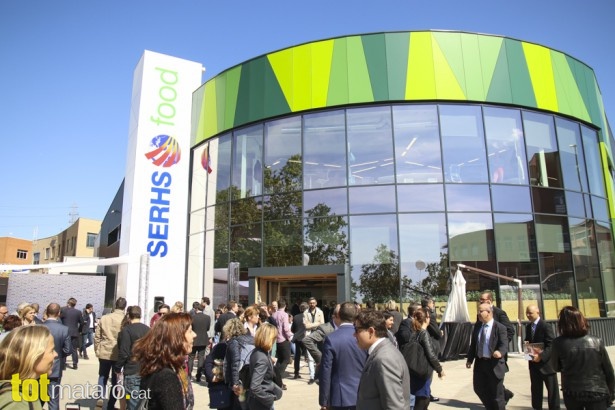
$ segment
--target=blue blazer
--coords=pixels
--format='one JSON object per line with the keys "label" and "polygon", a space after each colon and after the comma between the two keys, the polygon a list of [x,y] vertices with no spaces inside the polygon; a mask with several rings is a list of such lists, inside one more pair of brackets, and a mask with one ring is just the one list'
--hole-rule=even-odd
{"label": "blue blazer", "polygon": [[48,377],[57,378],[61,378],[62,376],[61,359],[69,355],[72,351],[71,337],[69,335],[69,328],[61,323],[59,320],[49,319],[42,324],[49,329],[54,340],[54,349],[58,355],[54,361],[51,375]]}
{"label": "blue blazer", "polygon": [[358,387],[365,362],[367,358],[367,352],[360,349],[354,336],[354,327],[350,324],[344,324],[327,336],[324,342],[321,366],[319,393],[319,404],[323,406],[346,407],[356,406]]}

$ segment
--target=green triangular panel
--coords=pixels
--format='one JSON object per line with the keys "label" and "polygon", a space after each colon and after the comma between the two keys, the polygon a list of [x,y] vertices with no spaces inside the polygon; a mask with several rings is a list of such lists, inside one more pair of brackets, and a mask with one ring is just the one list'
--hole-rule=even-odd
{"label": "green triangular panel", "polygon": [[253,66],[250,61],[242,66],[241,76],[240,76],[235,113],[233,126],[235,127],[250,121],[250,114],[249,112],[251,104],[250,99],[250,85],[252,76]]}
{"label": "green triangular panel", "polygon": [[239,92],[239,86],[243,66],[237,66],[227,71],[224,75],[226,78],[226,92],[224,110],[224,122],[223,129],[225,130],[234,127],[235,123],[235,114],[237,110],[237,104]]}
{"label": "green triangular panel", "polygon": [[363,47],[373,93],[373,97],[375,101],[385,101],[389,99],[387,75],[386,52],[386,42],[384,33],[383,34],[370,35],[362,36]]}
{"label": "green triangular panel", "polygon": [[201,107],[199,111],[197,129],[194,138],[194,142],[195,144],[203,140],[208,136],[216,134],[218,131],[218,124],[213,124],[208,121],[208,116],[215,117],[215,110],[220,107],[216,107],[215,94],[212,90],[215,90],[215,79],[206,83],[193,93],[193,102],[200,100]]}
{"label": "green triangular panel", "polygon": [[331,73],[329,85],[329,89],[327,99],[327,106],[332,106],[344,104],[348,103],[348,78],[347,55],[347,38],[334,39],[333,55],[331,67]]}
{"label": "green triangular panel", "polygon": [[506,50],[505,43],[503,43],[501,48],[488,91],[487,96],[487,100],[491,102],[497,102],[508,103],[512,102],[512,93],[510,85],[510,78],[508,70],[508,65],[506,55]]}
{"label": "green triangular panel", "polygon": [[466,100],[465,93],[461,86],[446,57],[443,53],[434,35],[432,38],[432,48],[434,68],[434,74],[436,89],[436,98],[444,100]]}
{"label": "green triangular panel", "polygon": [[484,101],[486,96],[485,88],[483,84],[483,79],[481,62],[478,38],[478,36],[473,34],[461,34],[461,44],[463,55],[463,61],[466,92],[466,96],[468,100],[477,101]]}
{"label": "green triangular panel", "polygon": [[508,62],[508,70],[510,78],[510,86],[512,93],[512,103],[532,107],[536,107],[536,100],[525,58],[524,52],[520,42],[508,39],[505,39],[504,43]]}
{"label": "green triangular panel", "polygon": [[348,76],[349,103],[353,103],[370,102],[374,101],[365,54],[360,36],[353,37],[349,37],[347,42]]}
{"label": "green triangular panel", "polygon": [[466,85],[465,80],[463,58],[464,60],[463,52],[461,46],[461,33],[434,33],[433,37],[439,46],[449,66],[465,96],[467,95]]}
{"label": "green triangular panel", "polygon": [[551,56],[554,74],[556,92],[558,101],[558,108],[561,113],[568,114],[590,122],[590,117],[569,64],[565,55],[559,52],[551,51]]}
{"label": "green triangular panel", "polygon": [[586,69],[585,74],[588,95],[591,102],[589,106],[589,113],[591,117],[592,123],[598,125],[604,129],[604,124],[602,120],[602,108],[599,104],[599,101],[601,101],[601,97],[596,80],[594,74],[592,70]]}
{"label": "green triangular panel", "polygon": [[289,105],[292,100],[292,79],[293,49],[292,48],[273,53],[267,56],[270,64],[272,67],[278,82],[282,90]]}
{"label": "green triangular panel", "polygon": [[[569,56],[565,56],[574,78],[585,108],[593,124],[593,118],[592,108],[593,102],[587,81],[586,73],[589,69],[585,65],[581,63],[577,60]],[[593,72],[590,76],[593,77]]]}
{"label": "green triangular panel", "polygon": [[266,69],[270,67],[266,57],[264,56],[251,61],[249,64],[251,67],[249,77],[250,84],[248,97],[250,106],[249,112],[248,121],[254,121],[263,118],[265,101],[264,102],[265,88],[265,83],[264,81]]}
{"label": "green triangular panel", "polygon": [[485,101],[487,97],[498,60],[503,42],[502,38],[490,36],[479,36],[478,39],[480,60],[480,64],[482,68],[483,83],[483,87],[485,91]]}
{"label": "green triangular panel", "polygon": [[273,117],[291,112],[289,105],[273,70],[269,62],[266,58],[264,61],[264,99],[263,112],[266,117]]}
{"label": "green triangular panel", "polygon": [[390,100],[404,100],[405,96],[406,78],[408,60],[410,33],[391,33],[385,34],[386,48],[386,60],[388,80],[388,94]]}
{"label": "green triangular panel", "polygon": [[220,76],[216,81],[215,91],[216,105],[216,119],[217,129],[216,133],[222,131],[223,124],[225,123],[225,109],[224,111],[226,96],[226,86],[227,76]]}

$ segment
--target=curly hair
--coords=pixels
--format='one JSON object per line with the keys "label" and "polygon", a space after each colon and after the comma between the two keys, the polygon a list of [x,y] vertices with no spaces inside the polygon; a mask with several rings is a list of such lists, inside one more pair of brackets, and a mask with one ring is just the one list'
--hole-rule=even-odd
{"label": "curly hair", "polygon": [[192,319],[189,313],[171,313],[162,316],[145,336],[135,342],[133,349],[133,359],[141,364],[140,376],[144,377],[165,368],[171,368],[178,372],[182,369],[184,363],[185,357],[189,352],[186,348],[186,340],[185,335],[192,324]]}
{"label": "curly hair", "polygon": [[35,368],[44,355],[50,340],[51,333],[46,326],[38,325],[26,326],[19,327],[13,330],[4,338],[0,344],[0,380],[11,380],[13,374],[18,374],[21,380],[38,378]]}
{"label": "curly hair", "polygon": [[229,320],[224,324],[222,333],[225,340],[229,340],[230,339],[247,333],[247,329],[243,325],[240,319],[234,318]]}

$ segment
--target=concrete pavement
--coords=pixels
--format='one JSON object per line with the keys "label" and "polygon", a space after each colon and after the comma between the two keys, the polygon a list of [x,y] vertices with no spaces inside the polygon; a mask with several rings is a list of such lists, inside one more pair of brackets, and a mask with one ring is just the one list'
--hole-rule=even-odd
{"label": "concrete pavement", "polygon": [[[472,370],[465,367],[465,360],[443,362],[444,371],[446,376],[441,380],[436,377],[432,385],[432,394],[441,400],[430,404],[430,409],[481,409],[482,405],[473,391],[472,384]],[[276,410],[295,410],[299,407],[303,410],[315,409],[319,410],[318,399],[318,384],[308,385],[308,369],[305,365],[301,370],[302,380],[284,379],[288,387],[281,400],[275,403]],[[506,407],[511,410],[522,409],[531,409],[531,400],[529,374],[526,361],[521,358],[513,357],[508,359],[510,370],[505,379],[505,386],[516,394]],[[97,381],[98,361],[90,347],[90,360],[79,359],[79,370],[67,369],[62,380],[62,385],[82,386],[87,384],[95,385]],[[209,401],[207,388],[205,384],[193,383],[196,404],[195,409],[207,409]],[[96,399],[85,399],[69,400],[65,397],[61,403],[61,409],[65,409],[65,404],[71,402],[79,403],[82,409],[87,408],[94,409]],[[615,361],[615,345],[607,348],[612,361]],[[292,364],[287,369],[292,374]],[[546,407],[546,390],[545,392],[545,409]]]}

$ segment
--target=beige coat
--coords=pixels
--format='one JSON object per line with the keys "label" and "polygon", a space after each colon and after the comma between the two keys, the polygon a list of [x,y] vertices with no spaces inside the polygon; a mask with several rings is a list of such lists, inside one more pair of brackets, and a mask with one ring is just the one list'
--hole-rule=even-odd
{"label": "beige coat", "polygon": [[121,324],[124,318],[124,311],[120,309],[116,309],[111,313],[103,316],[100,320],[99,324],[96,328],[94,341],[95,347],[95,353],[98,358],[101,359],[116,361],[118,360],[118,345],[117,341],[118,335],[121,329]]}

